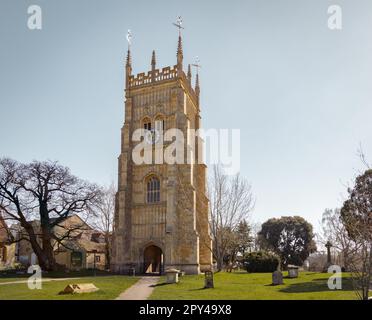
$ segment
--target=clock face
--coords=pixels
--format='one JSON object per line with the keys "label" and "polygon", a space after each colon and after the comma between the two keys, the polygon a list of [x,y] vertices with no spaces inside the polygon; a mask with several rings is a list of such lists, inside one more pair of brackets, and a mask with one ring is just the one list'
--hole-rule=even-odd
{"label": "clock face", "polygon": [[160,140],[160,134],[159,130],[153,129],[149,130],[148,130],[145,136],[145,139],[148,144],[155,144],[159,142]]}

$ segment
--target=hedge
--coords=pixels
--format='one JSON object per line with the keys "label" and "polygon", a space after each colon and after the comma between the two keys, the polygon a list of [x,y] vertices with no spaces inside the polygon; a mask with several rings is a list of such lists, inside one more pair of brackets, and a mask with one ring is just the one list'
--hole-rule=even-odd
{"label": "hedge", "polygon": [[255,252],[247,254],[244,258],[244,262],[247,272],[253,273],[256,272],[256,273],[263,272],[272,272],[276,271],[280,262],[280,261],[279,257],[274,254],[268,252],[262,251],[258,251],[260,252]]}

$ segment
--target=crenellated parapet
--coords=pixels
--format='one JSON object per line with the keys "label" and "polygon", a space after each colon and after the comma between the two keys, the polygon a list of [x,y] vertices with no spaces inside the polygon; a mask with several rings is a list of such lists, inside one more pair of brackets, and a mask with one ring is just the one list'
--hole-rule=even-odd
{"label": "crenellated parapet", "polygon": [[133,75],[129,77],[129,88],[133,88],[145,85],[153,84],[154,83],[158,83],[162,81],[167,81],[178,78],[177,77],[177,66],[173,66],[175,67],[167,67],[160,69],[162,70],[156,69],[154,71],[150,71],[146,73],[140,73],[135,76]]}
{"label": "crenellated parapet", "polygon": [[186,76],[186,74],[182,71],[180,77],[178,71],[178,66],[176,65],[172,67],[171,66],[165,67],[161,69],[154,69],[151,71],[140,73],[136,75],[129,75],[128,81],[127,90],[141,88],[147,86],[151,86],[155,84],[159,84],[163,82],[167,82],[178,79],[181,79],[184,85],[191,96],[196,101],[198,101],[197,96],[197,90],[192,87],[191,80],[191,75]]}

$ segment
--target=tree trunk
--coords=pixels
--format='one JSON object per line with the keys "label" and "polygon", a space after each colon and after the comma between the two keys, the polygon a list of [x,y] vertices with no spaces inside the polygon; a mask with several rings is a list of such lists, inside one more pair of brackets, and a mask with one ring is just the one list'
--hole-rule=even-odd
{"label": "tree trunk", "polygon": [[43,230],[43,236],[42,242],[43,248],[43,252],[45,256],[46,270],[49,271],[54,271],[56,268],[56,264],[55,260],[53,247],[51,241],[51,236],[49,230]]}
{"label": "tree trunk", "polygon": [[217,239],[217,237],[215,237],[215,240],[213,246],[213,255],[216,261],[217,265],[217,272],[221,272],[223,269],[223,259],[224,253],[223,255],[222,250]]}
{"label": "tree trunk", "polygon": [[223,259],[223,255],[219,255],[221,256],[218,256],[216,260],[217,264],[217,271],[220,272],[223,270],[223,266],[224,264]]}
{"label": "tree trunk", "polygon": [[42,249],[37,240],[37,236],[36,236],[32,226],[29,224],[24,222],[22,225],[26,231],[29,237],[29,241],[34,252],[38,259],[39,266],[40,266],[42,270],[48,270],[48,266],[46,257]]}
{"label": "tree trunk", "polygon": [[349,250],[343,250],[343,258],[344,272],[348,272],[350,269],[350,254]]}
{"label": "tree trunk", "polygon": [[51,229],[49,215],[46,202],[40,201],[40,220],[42,236],[42,249],[44,256],[47,271],[54,271],[56,268],[56,264],[55,260],[53,247],[52,242],[52,234],[53,230]]}
{"label": "tree trunk", "polygon": [[108,232],[105,236],[106,248],[105,246],[106,252],[106,269],[109,269],[111,265],[111,253],[110,238]]}

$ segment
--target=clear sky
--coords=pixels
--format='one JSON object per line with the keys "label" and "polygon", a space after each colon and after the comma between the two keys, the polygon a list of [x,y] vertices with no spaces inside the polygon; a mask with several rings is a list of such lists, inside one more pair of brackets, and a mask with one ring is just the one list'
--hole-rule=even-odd
{"label": "clear sky", "polygon": [[[262,222],[271,217],[285,215],[301,215],[317,226],[324,208],[340,207],[346,194],[346,186],[363,167],[356,154],[360,142],[368,157],[372,159],[372,2],[368,0],[243,0],[239,1],[191,0],[186,1],[166,0],[153,1],[93,0],[0,0],[0,156],[8,156],[23,161],[51,159],[70,167],[77,176],[105,185],[116,179],[117,159],[120,149],[120,129],[123,123],[124,62],[127,44],[125,37],[128,28],[133,31],[133,73],[149,71],[152,50],[156,49],[158,66],[175,65],[176,59],[177,31],[171,24],[179,13],[184,18],[184,54],[186,63],[193,62],[195,55],[199,56],[202,64],[201,78],[203,126],[207,128],[241,128],[241,174],[251,182],[257,201],[252,220]],[[27,7],[33,4],[40,5],[43,11],[43,30],[31,32],[27,27]],[[332,31],[327,27],[328,5],[339,4],[343,10],[343,31]]]}

